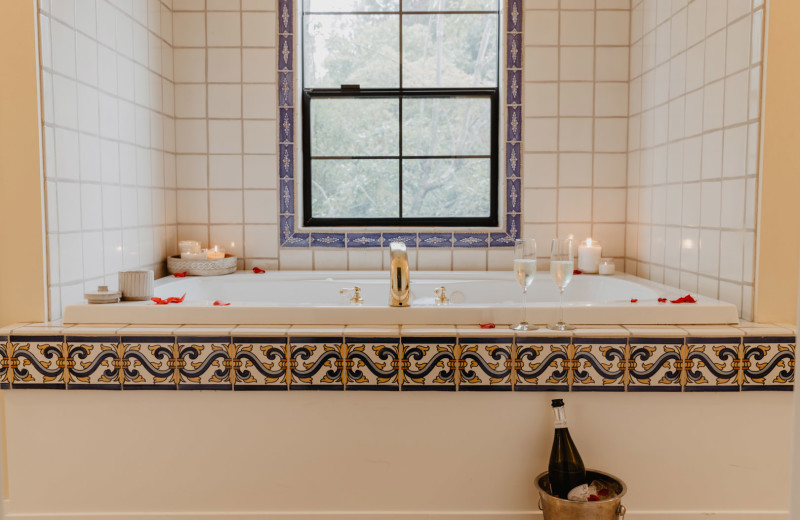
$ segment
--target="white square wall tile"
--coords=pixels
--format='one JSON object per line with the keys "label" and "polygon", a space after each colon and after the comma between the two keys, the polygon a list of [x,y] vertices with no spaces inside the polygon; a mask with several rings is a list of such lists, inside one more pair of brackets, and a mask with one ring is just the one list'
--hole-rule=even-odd
{"label": "white square wall tile", "polygon": [[719,274],[720,278],[732,281],[737,282],[742,280],[744,247],[743,248],[744,233],[740,231],[722,231],[721,236],[721,242],[720,267]]}
{"label": "white square wall tile", "polygon": [[237,83],[241,81],[241,49],[213,48],[208,50],[208,81],[212,83]]}
{"label": "white square wall tile", "polygon": [[226,84],[222,85],[212,84],[208,86],[208,107],[209,117],[214,118],[240,118],[242,114],[242,88],[240,84],[232,85]]}
{"label": "white square wall tile", "polygon": [[240,120],[210,120],[208,123],[209,153],[229,154],[242,153],[242,124]]}
{"label": "white square wall tile", "polygon": [[559,12],[556,10],[537,10],[526,14],[523,19],[524,27],[525,41],[526,45],[558,45],[558,28]]}
{"label": "white square wall tile", "polygon": [[313,253],[311,249],[289,248],[281,248],[279,261],[281,270],[309,270],[313,268]]}
{"label": "white square wall tile", "polygon": [[417,269],[422,270],[452,270],[452,250],[448,248],[419,248],[417,255]]}
{"label": "white square wall tile", "polygon": [[723,135],[722,130],[703,134],[702,143],[703,148],[702,153],[702,179],[716,179],[722,177],[722,171]]}
{"label": "white square wall tile", "polygon": [[209,206],[208,191],[204,190],[179,190],[177,194],[177,210],[178,222],[182,224],[207,224],[209,220],[208,210]]}
{"label": "white square wall tile", "polygon": [[525,118],[523,122],[523,128],[524,150],[534,152],[550,152],[558,150],[558,119],[554,118]]}
{"label": "white square wall tile", "polygon": [[233,254],[240,258],[244,256],[243,225],[215,225],[213,224],[209,226],[209,247],[212,248],[215,246],[222,249],[229,254]]}
{"label": "white square wall tile", "polygon": [[278,222],[278,213],[277,192],[274,190],[248,190],[244,192],[244,221],[248,224],[272,224]]}
{"label": "white square wall tile", "polygon": [[383,267],[383,259],[382,252],[379,250],[355,248],[355,249],[348,249],[348,268],[351,270],[381,270]]}
{"label": "white square wall tile", "polygon": [[243,187],[242,173],[243,169],[242,162],[242,156],[238,154],[232,155],[215,155],[209,156],[209,187],[213,188],[234,189],[239,189]]}
{"label": "white square wall tile", "polygon": [[243,194],[241,190],[209,190],[209,220],[211,224],[232,224],[243,223]]}
{"label": "white square wall tile", "polygon": [[523,56],[523,63],[524,77],[525,81],[557,81],[559,78],[559,49],[555,47],[526,47]]}
{"label": "white square wall tile", "polygon": [[740,229],[744,226],[745,206],[745,179],[736,179],[732,180],[723,180],[722,185],[721,222],[721,227],[728,228]]}
{"label": "white square wall tile", "polygon": [[172,17],[173,19],[173,42],[175,47],[202,47],[206,45],[206,17],[205,13],[188,12],[175,12]]}
{"label": "white square wall tile", "polygon": [[207,141],[206,120],[178,120],[175,122],[176,144],[176,151],[179,153],[206,153],[208,148]]}
{"label": "white square wall tile", "polygon": [[277,225],[249,224],[245,226],[245,254],[250,258],[274,258],[278,256],[278,242],[279,234]]}
{"label": "white square wall tile", "polygon": [[243,117],[255,119],[275,119],[277,116],[277,90],[275,84],[250,84],[242,86],[243,106]]}
{"label": "white square wall tile", "polygon": [[588,153],[561,153],[559,156],[559,174],[558,185],[561,187],[587,187],[592,185],[592,154]]}
{"label": "white square wall tile", "polygon": [[562,47],[559,49],[560,55],[560,64],[559,79],[563,81],[586,80],[594,80],[594,51],[593,47]]}
{"label": "white square wall tile", "polygon": [[559,116],[593,116],[593,84],[582,82],[563,82],[559,84]]}
{"label": "white square wall tile", "polygon": [[625,222],[626,216],[626,200],[627,190],[623,188],[611,188],[609,189],[595,189],[593,193],[593,222]]}
{"label": "white square wall tile", "polygon": [[593,120],[590,118],[569,118],[559,120],[558,138],[559,151],[571,151],[575,152],[586,151],[592,151],[592,124]]}
{"label": "white square wall tile", "polygon": [[263,49],[257,48],[244,48],[242,51],[242,63],[243,81],[249,83],[275,83],[277,66],[275,49],[267,48]]}
{"label": "white square wall tile", "polygon": [[233,46],[237,47],[241,45],[241,35],[240,12],[210,12],[206,15],[208,27],[207,42],[208,47],[224,47]]}
{"label": "white square wall tile", "polygon": [[[746,121],[748,117],[749,100],[748,79],[749,73],[746,69],[726,79],[725,82],[724,121],[724,125],[732,125]],[[756,84],[754,89],[758,89],[758,84]]]}
{"label": "white square wall tile", "polygon": [[175,84],[175,116],[182,118],[201,118],[206,116],[206,85],[202,84]]}
{"label": "white square wall tile", "polygon": [[563,188],[558,190],[558,222],[590,222],[592,214],[591,206],[592,200],[592,190],[587,188]]}
{"label": "white square wall tile", "polygon": [[558,191],[554,189],[526,189],[523,196],[523,218],[524,222],[544,223],[557,221],[557,213]]}
{"label": "white square wall tile", "polygon": [[177,188],[208,188],[208,160],[206,155],[178,155],[176,159]]}
{"label": "white square wall tile", "polygon": [[274,13],[244,12],[242,15],[242,44],[246,47],[274,47],[276,44],[277,32],[273,30],[265,30],[265,28],[272,28],[276,27],[276,18]]}
{"label": "white square wall tile", "polygon": [[704,227],[719,227],[720,223],[721,199],[721,181],[707,181],[702,183],[701,191],[700,212],[701,213],[700,224]]}
{"label": "white square wall tile", "polygon": [[559,104],[558,83],[554,82],[544,83],[533,83],[527,82],[524,86],[523,98],[526,100],[524,104],[524,117],[539,117],[558,116]]}
{"label": "white square wall tile", "polygon": [[595,84],[595,110],[594,115],[599,116],[628,116],[628,84],[620,82],[599,82]]}
{"label": "white square wall tile", "polygon": [[557,186],[558,171],[557,170],[558,156],[554,153],[529,153],[524,155],[523,164],[523,188],[546,187],[553,187]]}
{"label": "white square wall tile", "polygon": [[594,185],[601,187],[622,187],[626,186],[627,169],[627,158],[625,153],[604,153],[602,154],[594,154]]}
{"label": "white square wall tile", "polygon": [[206,49],[174,49],[174,80],[176,83],[183,82],[188,82],[201,83],[206,81]]}
{"label": "white square wall tile", "polygon": [[561,45],[593,45],[595,33],[595,15],[594,11],[560,11],[560,28],[559,41]]}
{"label": "white square wall tile", "polygon": [[608,11],[598,10],[596,13],[596,38],[595,43],[598,45],[629,45],[630,41],[629,36],[630,18],[630,14],[628,10],[622,10]]}
{"label": "white square wall tile", "polygon": [[596,118],[594,121],[595,129],[594,127],[595,136],[594,145],[595,151],[602,152],[622,152],[627,151],[627,118]]}
{"label": "white square wall tile", "polygon": [[595,223],[592,227],[592,238],[598,240],[602,247],[602,253],[603,257],[623,257],[625,254],[625,224],[617,223]]}
{"label": "white square wall tile", "polygon": [[486,249],[454,248],[452,254],[452,266],[453,270],[484,271],[487,269],[487,254]]}
{"label": "white square wall tile", "polygon": [[595,49],[596,57],[596,81],[628,81],[628,65],[629,57],[628,46],[623,47],[598,47]]}
{"label": "white square wall tile", "polygon": [[716,277],[718,276],[719,268],[720,242],[720,232],[717,230],[700,229],[699,257],[699,265],[698,269],[701,274]]}
{"label": "white square wall tile", "polygon": [[258,121],[252,120],[246,120],[243,122],[244,130],[244,152],[250,154],[275,154],[277,151],[277,121],[273,120]]}

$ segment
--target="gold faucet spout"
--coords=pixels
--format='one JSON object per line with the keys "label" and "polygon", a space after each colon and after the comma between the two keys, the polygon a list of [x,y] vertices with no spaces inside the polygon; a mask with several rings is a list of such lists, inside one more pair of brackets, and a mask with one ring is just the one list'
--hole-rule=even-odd
{"label": "gold faucet spout", "polygon": [[390,245],[390,258],[391,262],[390,267],[390,305],[397,307],[405,307],[409,306],[410,287],[410,281],[407,250],[405,244],[401,242],[392,242]]}

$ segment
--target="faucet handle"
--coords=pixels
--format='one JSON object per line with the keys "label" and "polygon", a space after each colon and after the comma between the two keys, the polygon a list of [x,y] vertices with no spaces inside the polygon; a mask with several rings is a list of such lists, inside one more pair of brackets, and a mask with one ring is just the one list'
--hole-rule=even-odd
{"label": "faucet handle", "polygon": [[442,286],[434,291],[437,296],[434,302],[438,305],[446,305],[450,303],[450,299],[446,296],[446,286]]}
{"label": "faucet handle", "polygon": [[346,288],[339,290],[340,294],[352,294],[349,300],[351,304],[359,305],[363,303],[363,299],[361,295],[361,290],[359,286],[355,286],[351,288]]}

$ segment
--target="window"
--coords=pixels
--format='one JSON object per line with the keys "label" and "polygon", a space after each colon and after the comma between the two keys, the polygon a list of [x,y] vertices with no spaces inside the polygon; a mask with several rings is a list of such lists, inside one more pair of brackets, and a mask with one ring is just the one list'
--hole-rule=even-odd
{"label": "window", "polygon": [[498,0],[303,0],[303,221],[306,226],[494,226],[498,224],[499,15]]}

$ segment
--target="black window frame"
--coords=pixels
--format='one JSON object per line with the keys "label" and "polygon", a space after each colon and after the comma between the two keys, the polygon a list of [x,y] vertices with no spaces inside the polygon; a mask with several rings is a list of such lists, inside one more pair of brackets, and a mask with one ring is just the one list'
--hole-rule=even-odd
{"label": "black window frame", "polygon": [[[497,85],[493,87],[465,88],[361,88],[357,85],[343,85],[338,88],[305,88],[305,75],[303,81],[301,114],[302,120],[302,157],[303,171],[302,175],[303,225],[309,227],[439,227],[459,228],[497,227],[499,223],[499,191],[500,149],[499,136],[500,116],[499,111],[501,78],[500,74],[501,54],[501,9],[496,12],[498,26],[497,37]],[[398,123],[400,139],[398,155],[376,156],[336,157],[340,159],[398,159],[399,177],[399,217],[312,217],[312,182],[311,127],[311,100],[315,98],[376,98],[397,99],[399,107]],[[403,158],[416,160],[430,158],[456,159],[463,158],[490,158],[490,211],[487,217],[403,217]],[[403,154],[402,138],[403,118],[403,100],[407,98],[488,98],[490,102],[490,155],[455,155],[407,156]],[[381,12],[381,14],[400,14],[400,50],[399,65],[401,72],[400,81],[402,86],[402,16],[410,14],[468,14],[472,11],[402,11],[402,0],[399,12]],[[304,43],[300,54],[305,58]],[[345,15],[358,13],[343,12],[338,14]],[[308,13],[303,9],[303,17]]]}

